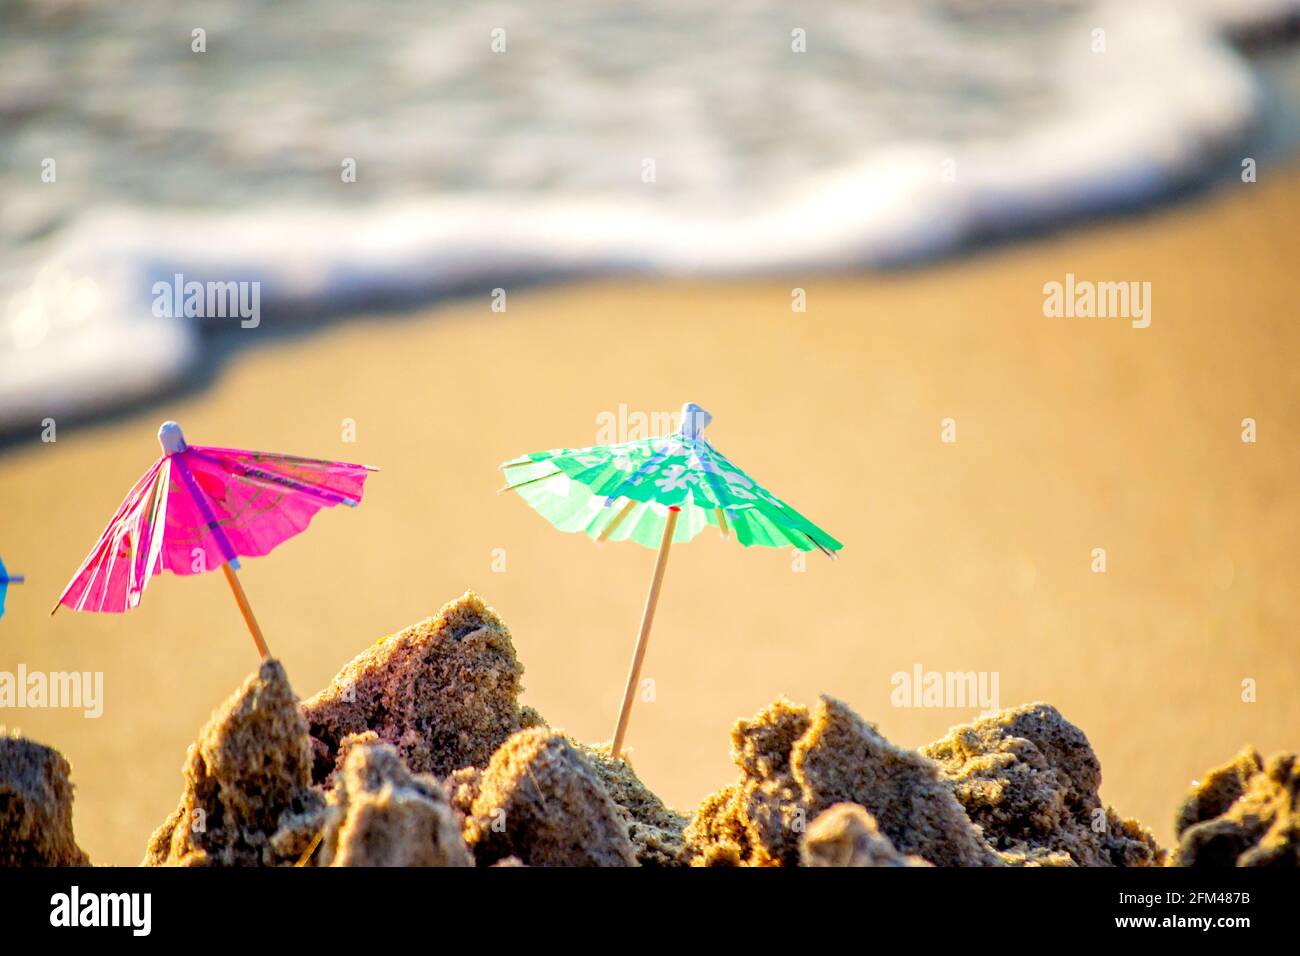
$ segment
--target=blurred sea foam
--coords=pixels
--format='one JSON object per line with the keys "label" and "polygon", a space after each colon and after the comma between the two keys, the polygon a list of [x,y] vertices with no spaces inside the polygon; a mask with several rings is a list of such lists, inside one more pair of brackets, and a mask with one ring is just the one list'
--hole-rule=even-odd
{"label": "blurred sea foam", "polygon": [[[1258,120],[1262,104],[1255,70],[1230,41],[1297,17],[1300,0],[1200,0],[1100,3],[1077,0],[896,0],[706,5],[684,1],[454,4],[405,0],[299,5],[238,1],[141,5],[79,0],[0,0],[0,432],[112,406],[182,382],[233,320],[157,317],[151,308],[156,281],[260,282],[262,313],[271,324],[543,278],[613,271],[671,275],[717,275],[902,264],[978,241],[1166,195],[1207,175]],[[191,51],[193,29],[206,31],[206,52]],[[341,167],[355,159],[357,182],[342,182]],[[41,181],[46,159],[55,160],[56,181]],[[504,30],[505,52],[493,52],[493,30]]]}

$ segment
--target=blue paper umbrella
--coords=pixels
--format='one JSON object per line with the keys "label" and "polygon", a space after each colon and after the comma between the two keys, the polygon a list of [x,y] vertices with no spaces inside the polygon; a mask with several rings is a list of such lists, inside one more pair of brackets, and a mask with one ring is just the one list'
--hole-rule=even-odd
{"label": "blue paper umbrella", "polygon": [[2,560],[0,560],[0,617],[3,617],[5,606],[5,601],[9,584],[14,583],[22,583],[25,579],[19,575],[10,575],[6,570]]}

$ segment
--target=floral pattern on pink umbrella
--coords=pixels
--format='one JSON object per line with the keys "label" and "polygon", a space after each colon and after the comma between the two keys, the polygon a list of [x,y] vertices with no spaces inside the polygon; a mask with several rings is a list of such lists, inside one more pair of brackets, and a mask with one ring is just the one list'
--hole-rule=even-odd
{"label": "floral pattern on pink umbrella", "polygon": [[56,604],[80,611],[123,612],[136,606],[153,576],[165,570],[182,576],[222,568],[261,655],[270,656],[236,573],[240,557],[261,556],[305,529],[319,510],[341,504],[355,507],[362,498],[364,480],[374,467],[276,454],[186,444],[179,425],[166,421],[158,432],[164,455],[137,481]]}

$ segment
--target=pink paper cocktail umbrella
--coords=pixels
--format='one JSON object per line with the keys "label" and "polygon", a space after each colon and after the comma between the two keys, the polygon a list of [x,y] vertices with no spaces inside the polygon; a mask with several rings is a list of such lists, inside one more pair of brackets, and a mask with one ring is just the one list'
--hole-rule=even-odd
{"label": "pink paper cocktail umbrella", "polygon": [[270,654],[237,575],[240,557],[263,556],[284,541],[304,530],[318,510],[340,504],[354,507],[361,501],[366,474],[377,469],[368,466],[275,454],[186,444],[179,425],[170,421],[161,426],[158,435],[164,453],[136,483],[55,605],[80,611],[124,612],[136,606],[153,576],[163,570],[186,576],[221,567],[261,656]]}

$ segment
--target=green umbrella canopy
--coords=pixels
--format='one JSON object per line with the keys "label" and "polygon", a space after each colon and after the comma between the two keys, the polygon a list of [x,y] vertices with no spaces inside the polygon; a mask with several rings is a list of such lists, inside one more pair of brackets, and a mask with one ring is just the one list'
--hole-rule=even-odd
{"label": "green umbrella canopy", "polygon": [[690,540],[709,524],[726,534],[733,528],[740,544],[818,550],[833,558],[843,545],[743,473],[702,435],[712,416],[697,404],[683,405],[681,426],[675,433],[643,440],[579,449],[562,448],[526,455],[503,464],[509,490],[513,490],[562,532],[583,532],[598,540],[631,540],[659,551],[609,753],[617,759],[621,753],[671,544]]}
{"label": "green umbrella canopy", "polygon": [[524,455],[503,464],[508,490],[513,490],[560,531],[584,533],[597,540],[631,540],[650,548],[659,548],[670,508],[680,509],[671,541],[688,542],[708,525],[734,532],[742,546],[792,547],[806,551],[817,549],[832,557],[842,544],[753,480],[702,436],[713,416],[696,404],[683,405],[681,427],[673,434],[617,444],[576,449],[561,448]]}

